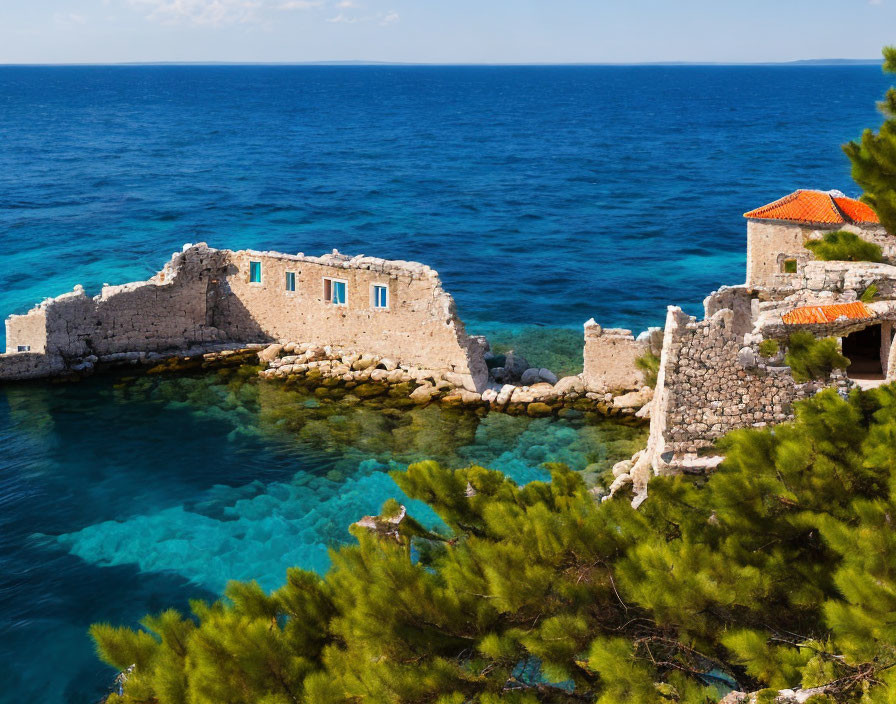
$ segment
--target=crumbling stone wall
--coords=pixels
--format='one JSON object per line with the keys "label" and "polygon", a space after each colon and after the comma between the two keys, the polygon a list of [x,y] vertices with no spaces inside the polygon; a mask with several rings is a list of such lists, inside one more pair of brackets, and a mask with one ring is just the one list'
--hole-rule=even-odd
{"label": "crumbling stone wall", "polygon": [[664,335],[664,345],[660,371],[651,419],[651,462],[654,473],[697,470],[703,465],[698,454],[732,429],[784,422],[792,418],[792,403],[811,395],[828,384],[821,382],[796,384],[788,367],[767,365],[760,360],[754,349],[761,337],[753,334],[754,300],[746,287],[724,288],[704,301],[706,317],[699,322],[676,307],[669,307]]}
{"label": "crumbling stone wall", "polygon": [[45,355],[43,367],[53,372],[76,361],[125,352],[151,352],[182,349],[197,343],[226,340],[226,333],[206,325],[206,290],[208,280],[221,274],[224,261],[220,253],[201,244],[177,254],[163,269],[147,281],[104,287],[98,296],[90,298],[79,285],[72,292],[44,301],[25,315],[10,317],[7,321],[7,355],[0,356],[0,375],[9,376],[24,363],[16,355],[19,346],[29,346],[31,352]]}
{"label": "crumbling stone wall", "polygon": [[[453,299],[442,287],[436,271],[422,264],[360,256],[352,258],[336,253],[319,257],[252,251],[230,252],[226,280],[220,285],[228,291],[226,295],[217,294],[215,322],[235,339],[246,339],[245,316],[234,314],[234,305],[246,312],[250,321],[268,338],[282,341],[297,340],[383,356],[431,369],[443,369],[471,377],[480,390],[485,388],[488,374],[484,358],[486,347],[483,339],[467,335],[457,314]],[[345,305],[335,305],[324,299],[324,278],[345,281],[347,294]],[[386,286],[388,290],[388,308],[376,309],[373,303],[373,284]],[[250,262],[260,262],[262,275],[260,283],[250,283]],[[295,291],[286,290],[286,272],[295,273]]]}
{"label": "crumbling stone wall", "polygon": [[[47,331],[46,308],[36,308],[24,315],[13,315],[6,319],[6,353],[22,352],[45,353],[47,344]],[[24,348],[19,351],[18,347]]]}
{"label": "crumbling stone wall", "polygon": [[636,360],[650,350],[659,355],[662,337],[659,329],[654,329],[636,339],[628,329],[603,328],[591,319],[584,325],[584,363],[582,379],[588,391],[600,393],[611,391],[635,390],[641,388],[645,382],[644,373],[636,366]]}
{"label": "crumbling stone wall", "polygon": [[[105,287],[99,295],[90,299],[81,287],[59,297],[46,300],[24,316],[11,316],[7,322],[7,355],[0,355],[0,379],[47,375],[126,354],[157,353],[226,342],[247,343],[298,340],[384,356],[406,363],[450,371],[469,378],[469,386],[485,388],[488,374],[484,358],[486,342],[467,335],[456,313],[453,299],[444,291],[435,271],[421,264],[333,254],[321,258],[265,252],[216,250],[201,244],[187,247],[148,281]],[[323,277],[346,280],[348,297],[344,307],[324,302]],[[385,284],[389,289],[388,309],[376,310],[372,304],[372,284]],[[261,262],[262,280],[258,283],[249,282],[249,261]],[[296,291],[286,291],[286,271],[295,272]],[[28,346],[39,355],[27,363],[18,346]]]}

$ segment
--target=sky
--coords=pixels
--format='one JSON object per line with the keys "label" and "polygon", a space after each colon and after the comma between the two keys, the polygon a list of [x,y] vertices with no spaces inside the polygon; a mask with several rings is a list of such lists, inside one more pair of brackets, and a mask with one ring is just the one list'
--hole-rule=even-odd
{"label": "sky", "polygon": [[770,62],[820,58],[877,58],[883,45],[896,43],[896,0],[0,0],[0,63],[106,63],[172,61],[287,62],[330,61],[371,61],[428,63],[630,63],[663,61]]}

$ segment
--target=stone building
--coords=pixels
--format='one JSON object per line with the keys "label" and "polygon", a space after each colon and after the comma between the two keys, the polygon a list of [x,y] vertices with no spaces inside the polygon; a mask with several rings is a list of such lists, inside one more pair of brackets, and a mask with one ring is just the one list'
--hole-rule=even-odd
{"label": "stone building", "polygon": [[[855,386],[868,387],[896,379],[896,250],[896,237],[887,234],[868,205],[835,192],[801,190],[746,214],[748,233],[747,280],[744,286],[724,287],[704,300],[705,315],[701,321],[671,306],[667,314],[657,386],[651,408],[651,430],[647,450],[619,469],[620,484],[633,480],[639,501],[651,475],[681,472],[701,472],[712,468],[720,459],[714,449],[714,442],[732,429],[770,425],[793,419],[792,403],[832,386],[844,393]],[[817,338],[833,337],[850,364],[845,370],[833,370],[829,377],[798,384],[784,358],[790,336],[797,331],[807,331]],[[881,247],[884,263],[815,260],[805,243],[834,230],[848,230]]]}
{"label": "stone building", "polygon": [[805,247],[806,242],[821,239],[826,233],[841,230],[849,231],[882,247],[886,262],[896,263],[896,241],[881,227],[878,217],[868,205],[836,191],[798,190],[780,199],[744,214],[747,219],[747,262],[746,285],[752,287],[787,288],[793,285],[794,277],[802,274],[806,264],[813,259],[811,251]]}

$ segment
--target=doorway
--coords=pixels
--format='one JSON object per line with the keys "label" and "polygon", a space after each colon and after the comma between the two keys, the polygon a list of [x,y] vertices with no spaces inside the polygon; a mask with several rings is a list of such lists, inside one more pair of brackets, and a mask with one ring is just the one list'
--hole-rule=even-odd
{"label": "doorway", "polygon": [[882,349],[882,335],[881,324],[869,326],[847,336],[842,339],[842,352],[851,362],[847,370],[848,378],[863,380],[880,380],[885,378],[881,357]]}

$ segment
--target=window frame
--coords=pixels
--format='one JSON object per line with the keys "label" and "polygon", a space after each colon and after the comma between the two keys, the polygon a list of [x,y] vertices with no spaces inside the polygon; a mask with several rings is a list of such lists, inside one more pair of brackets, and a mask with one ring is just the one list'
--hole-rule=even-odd
{"label": "window frame", "polygon": [[[370,284],[370,290],[371,308],[376,311],[386,311],[390,310],[391,304],[391,297],[388,284],[383,283],[374,282]],[[385,291],[385,305],[381,306],[378,305],[377,294],[377,289],[381,289]]]}
{"label": "window frame", "polygon": [[[289,294],[293,294],[297,293],[298,272],[290,270],[285,270],[285,293]],[[290,282],[292,286],[290,289]]]}
{"label": "window frame", "polygon": [[26,353],[31,352],[31,345],[17,345],[16,348],[16,353]]}
{"label": "window frame", "polygon": [[[798,273],[798,269],[799,263],[798,259],[794,257],[788,257],[781,260],[781,273],[789,275],[796,274]],[[792,265],[792,271],[788,271],[789,265]]]}
{"label": "window frame", "polygon": [[[345,279],[341,279],[333,277],[325,276],[322,277],[323,285],[323,299],[324,303],[337,307],[347,307],[348,291],[348,281]],[[341,302],[337,303],[333,301],[333,294],[335,289],[333,284],[342,284],[344,287],[345,300]],[[329,295],[327,295],[328,291],[329,287]]]}
{"label": "window frame", "polygon": [[[263,285],[264,278],[263,273],[263,266],[261,260],[249,260],[249,266],[248,283],[251,285]],[[257,264],[258,277],[257,281],[253,279],[254,267],[252,267]]]}

